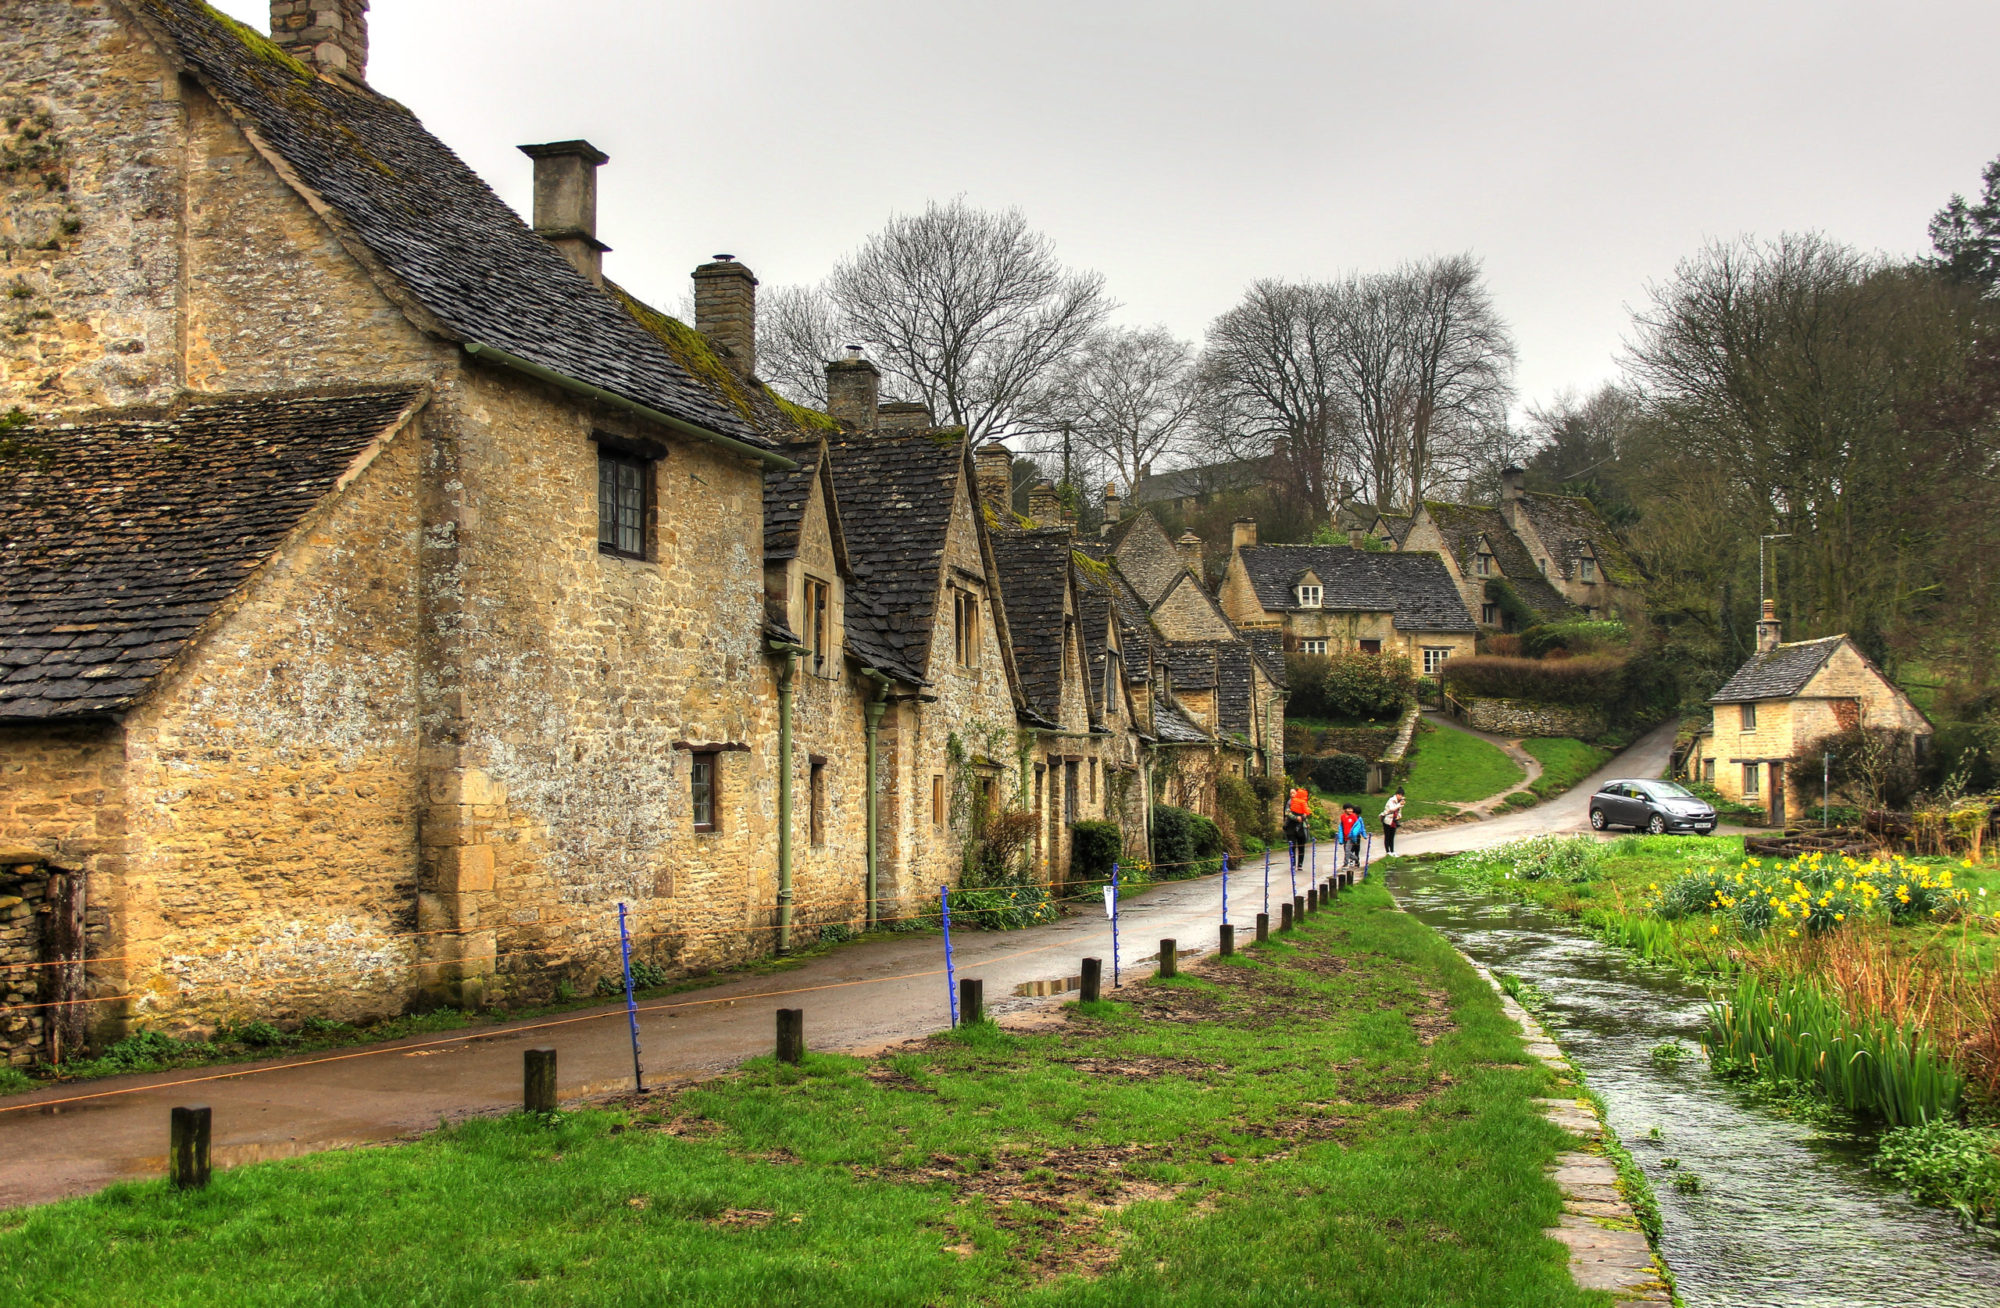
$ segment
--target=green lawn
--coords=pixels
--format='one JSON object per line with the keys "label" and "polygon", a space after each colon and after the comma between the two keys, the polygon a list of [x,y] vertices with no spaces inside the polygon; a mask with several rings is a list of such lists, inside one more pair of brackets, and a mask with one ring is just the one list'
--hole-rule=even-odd
{"label": "green lawn", "polygon": [[1603,766],[1612,756],[1611,751],[1570,738],[1534,738],[1523,741],[1523,749],[1542,764],[1543,772],[1530,788],[1531,792],[1544,801],[1568,790]]}
{"label": "green lawn", "polygon": [[[1405,824],[1425,817],[1449,815],[1457,811],[1454,804],[1482,801],[1519,784],[1526,772],[1502,750],[1473,735],[1420,721],[1414,739],[1410,775],[1401,783],[1406,792]],[[1336,814],[1340,805],[1355,803],[1379,839],[1379,817],[1388,795],[1320,795]]]}
{"label": "green lawn", "polygon": [[1561,1206],[1542,1169],[1569,1140],[1535,1111],[1553,1076],[1527,1060],[1493,993],[1436,934],[1401,912],[1374,881],[1284,940],[1172,982],[1136,984],[1045,1032],[1012,1035],[985,1026],[905,1047],[873,1061],[814,1055],[798,1070],[760,1060],[715,1083],[615,1109],[468,1122],[413,1143],[244,1167],[187,1196],[146,1181],[45,1208],[0,1214],[0,1299],[10,1304],[1092,1304],[1598,1305],[1570,1282],[1563,1248],[1542,1236]]}

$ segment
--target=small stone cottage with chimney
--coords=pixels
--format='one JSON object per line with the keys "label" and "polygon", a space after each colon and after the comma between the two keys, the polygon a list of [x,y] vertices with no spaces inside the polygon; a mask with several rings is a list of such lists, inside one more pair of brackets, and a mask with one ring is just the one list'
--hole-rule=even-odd
{"label": "small stone cottage with chimney", "polygon": [[1449,658],[1474,652],[1474,626],[1452,574],[1438,555],[1326,545],[1259,545],[1254,520],[1237,521],[1220,596],[1224,612],[1241,630],[1279,632],[1285,653],[1322,654],[1359,653],[1402,655],[1420,675],[1437,677]]}
{"label": "small stone cottage with chimney", "polygon": [[1622,620],[1635,626],[1644,617],[1643,578],[1627,549],[1586,499],[1525,490],[1526,471],[1510,464],[1502,473],[1502,495],[1497,507],[1425,501],[1410,518],[1380,514],[1374,533],[1401,552],[1433,554],[1441,560],[1480,630],[1511,630],[1567,617]]}
{"label": "small stone cottage with chimney", "polygon": [[1928,719],[1845,634],[1791,643],[1782,642],[1775,601],[1765,600],[1757,630],[1758,651],[1711,699],[1711,724],[1691,743],[1684,766],[1688,778],[1708,783],[1729,799],[1765,809],[1771,824],[1779,827],[1820,803],[1818,788],[1792,785],[1787,769],[1820,739],[1859,727],[1905,735],[1917,759],[1925,758],[1934,729]]}

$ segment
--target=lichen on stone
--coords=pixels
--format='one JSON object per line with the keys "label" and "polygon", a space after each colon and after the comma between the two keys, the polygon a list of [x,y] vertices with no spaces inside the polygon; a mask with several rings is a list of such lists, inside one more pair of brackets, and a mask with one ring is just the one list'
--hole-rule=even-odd
{"label": "lichen on stone", "polygon": [[235,37],[256,57],[266,62],[278,65],[302,79],[311,80],[317,76],[308,66],[261,33],[204,3],[202,8],[226,30]]}

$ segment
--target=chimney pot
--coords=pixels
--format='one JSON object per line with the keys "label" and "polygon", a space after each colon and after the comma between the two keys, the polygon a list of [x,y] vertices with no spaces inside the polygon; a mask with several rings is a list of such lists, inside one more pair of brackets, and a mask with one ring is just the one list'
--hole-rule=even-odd
{"label": "chimney pot", "polygon": [[725,253],[694,270],[696,326],[735,375],[748,381],[756,371],[756,288],[759,282],[747,267]]}
{"label": "chimney pot", "polygon": [[271,40],[288,54],[321,73],[345,76],[355,81],[365,81],[368,46],[367,11],[371,0],[270,0]]}
{"label": "chimney pot", "polygon": [[1062,502],[1052,481],[1044,480],[1037,483],[1030,489],[1028,515],[1038,527],[1047,527],[1060,525],[1063,519]]}
{"label": "chimney pot", "polygon": [[1757,625],[1757,649],[1760,654],[1774,651],[1782,642],[1782,627],[1778,618],[1775,600],[1767,599],[1762,602],[1760,620]]}
{"label": "chimney pot", "polygon": [[1350,527],[1347,533],[1349,547],[1356,549],[1363,548],[1364,531],[1357,527]]}
{"label": "chimney pot", "polygon": [[1203,557],[1203,542],[1191,531],[1183,533],[1176,543],[1178,553],[1186,567],[1198,581],[1205,581]]}
{"label": "chimney pot", "polygon": [[533,229],[551,243],[582,273],[596,284],[602,285],[601,255],[610,248],[596,238],[597,170],[609,157],[582,139],[517,147],[534,161]]}
{"label": "chimney pot", "polygon": [[873,362],[864,357],[859,346],[847,346],[847,358],[828,362],[825,366],[828,392],[828,413],[846,430],[865,434],[879,429],[879,405],[880,371]]}
{"label": "chimney pot", "polygon": [[878,426],[885,430],[928,430],[935,426],[934,417],[928,405],[918,402],[892,402],[878,405]]}

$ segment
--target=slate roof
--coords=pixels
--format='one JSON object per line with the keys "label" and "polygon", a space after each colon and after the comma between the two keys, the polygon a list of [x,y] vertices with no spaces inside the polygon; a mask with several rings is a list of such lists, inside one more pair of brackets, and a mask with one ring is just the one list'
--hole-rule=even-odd
{"label": "slate roof", "polygon": [[1190,498],[1204,494],[1253,489],[1268,485],[1270,457],[1234,460],[1163,472],[1142,478],[1133,487],[1132,501],[1136,506]]}
{"label": "slate roof", "polygon": [[1449,572],[1436,556],[1426,553],[1380,552],[1328,545],[1259,545],[1238,552],[1262,606],[1272,612],[1301,611],[1292,585],[1308,569],[1321,579],[1323,610],[1390,613],[1394,628],[1406,631],[1473,632],[1475,625]]}
{"label": "slate roof", "polygon": [[830,443],[836,493],[840,502],[848,559],[864,602],[857,606],[851,589],[847,606],[850,647],[860,652],[873,649],[917,673],[927,668],[942,562],[958,485],[965,470],[965,439],[960,431],[888,430],[844,434]]}
{"label": "slate roof", "polygon": [[1577,560],[1589,553],[1597,559],[1600,576],[1615,586],[1640,586],[1644,577],[1615,533],[1605,524],[1593,505],[1585,498],[1543,493],[1527,493],[1520,502],[1521,512],[1552,557],[1564,580],[1577,580]]}
{"label": "slate roof", "polygon": [[1174,642],[1162,641],[1158,656],[1169,672],[1174,692],[1216,689],[1218,683],[1215,657],[1212,642]]}
{"label": "slate roof", "polygon": [[1781,644],[1774,650],[1756,655],[1743,665],[1711,699],[1710,703],[1727,703],[1791,697],[1799,694],[1846,637],[1838,635],[1809,641]]}
{"label": "slate roof", "polygon": [[262,37],[194,0],[130,0],[131,5],[205,85],[287,163],[301,184],[317,195],[450,337],[486,344],[723,435],[761,447],[771,444],[743,414],[700,383],[658,338],[640,327],[612,294],[588,281],[545,239],[535,234],[476,174],[401,105],[362,85],[313,74]]}
{"label": "slate roof", "polygon": [[1424,507],[1445,540],[1462,577],[1476,580],[1475,557],[1481,536],[1489,543],[1507,585],[1525,605],[1545,617],[1557,617],[1570,612],[1573,606],[1544,578],[1532,554],[1510,527],[1501,511],[1494,507],[1427,501]]}
{"label": "slate roof", "polygon": [[1378,525],[1396,545],[1401,546],[1405,541],[1414,522],[1414,515],[1384,512],[1377,515],[1376,521],[1370,524],[1370,531]]}
{"label": "slate roof", "polygon": [[1162,642],[1161,657],[1170,670],[1174,690],[1214,690],[1218,735],[1250,736],[1253,707],[1253,651],[1247,643],[1235,639],[1197,642]]}
{"label": "slate roof", "polygon": [[1173,704],[1161,699],[1154,704],[1154,731],[1159,742],[1167,744],[1192,743],[1208,743],[1211,738]]}
{"label": "slate roof", "polygon": [[1243,629],[1241,633],[1250,644],[1269,677],[1276,686],[1283,688],[1287,686],[1283,645],[1283,632],[1280,627]]}
{"label": "slate roof", "polygon": [[997,533],[992,542],[1018,677],[1029,709],[1050,722],[1059,722],[1063,687],[1063,654],[1066,637],[1065,596],[1070,574],[1071,537],[1067,527]]}
{"label": "slate roof", "polygon": [[418,402],[421,391],[398,389],[336,395],[190,397],[174,409],[106,412],[58,426],[22,428],[0,460],[0,720],[32,720],[113,712],[133,705],[216,611],[351,467],[356,457]]}
{"label": "slate roof", "polygon": [[797,555],[800,532],[814,481],[820,474],[819,446],[802,444],[780,449],[798,465],[792,469],[766,468],[763,480],[764,551],[766,560],[789,560]]}

